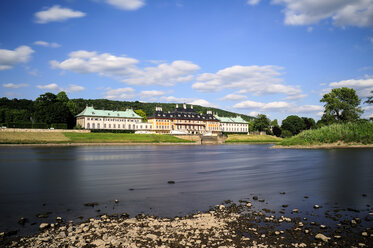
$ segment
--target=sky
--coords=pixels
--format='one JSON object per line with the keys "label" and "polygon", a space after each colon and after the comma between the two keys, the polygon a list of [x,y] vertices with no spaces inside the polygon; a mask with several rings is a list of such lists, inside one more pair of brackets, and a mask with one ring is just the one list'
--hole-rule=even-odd
{"label": "sky", "polygon": [[[152,102],[186,103],[218,108],[249,115],[265,114],[271,119],[282,120],[291,114],[319,119],[324,109],[320,99],[333,88],[348,87],[356,90],[363,103],[373,90],[373,0],[141,0],[1,0],[0,5],[0,97],[34,99],[47,92],[57,93],[64,90],[70,98],[101,99]],[[361,104],[365,111],[362,117],[373,117],[373,106]]]}

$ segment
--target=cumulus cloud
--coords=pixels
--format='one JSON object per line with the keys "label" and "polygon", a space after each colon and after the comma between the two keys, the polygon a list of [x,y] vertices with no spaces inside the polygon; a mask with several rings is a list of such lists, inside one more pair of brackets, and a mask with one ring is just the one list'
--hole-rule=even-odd
{"label": "cumulus cloud", "polygon": [[117,8],[125,10],[136,10],[144,6],[145,5],[145,1],[143,0],[106,0],[106,4],[107,3]]}
{"label": "cumulus cloud", "polygon": [[4,88],[9,88],[16,89],[24,87],[27,87],[28,85],[29,84],[20,83],[22,84],[7,83],[2,85]]}
{"label": "cumulus cloud", "polygon": [[78,73],[98,73],[99,75],[110,76],[128,84],[135,85],[154,85],[171,86],[177,83],[191,81],[194,77],[192,73],[199,69],[199,66],[192,63],[193,62],[179,60],[175,61],[170,64],[164,63],[158,65],[154,67],[147,67],[142,69],[137,66],[139,62],[138,60],[124,56],[117,56],[107,53],[100,54],[94,51],[89,51],[82,50],[69,53],[69,58],[63,61],[59,62],[55,60],[49,62],[53,68],[58,68],[64,70],[69,70]]}
{"label": "cumulus cloud", "polygon": [[329,85],[329,89],[326,89],[322,92],[325,93],[329,92],[331,88],[335,88],[346,87],[355,89],[357,93],[360,97],[367,97],[373,95],[369,92],[373,91],[373,78],[368,78],[364,79],[354,79],[344,80],[336,82],[331,82]]}
{"label": "cumulus cloud", "polygon": [[54,5],[48,9],[40,11],[35,13],[36,23],[44,24],[50,22],[60,21],[64,21],[73,18],[77,18],[84,17],[86,14],[83,12],[61,7],[58,5]]}
{"label": "cumulus cloud", "polygon": [[97,73],[101,75],[114,76],[123,76],[128,75],[132,73],[136,70],[136,64],[139,62],[135,59],[124,56],[115,56],[108,53],[104,53],[100,54],[94,51],[93,52],[82,50],[70,52],[69,58],[61,62],[55,61],[57,60],[50,61],[52,68],[58,68],[64,70],[69,70],[78,73]]}
{"label": "cumulus cloud", "polygon": [[266,103],[251,101],[244,101],[234,105],[233,108],[240,109],[250,109],[248,110],[254,109],[258,112],[272,112],[295,113],[314,113],[318,112],[323,111],[324,107],[319,105],[309,105],[297,106],[296,104],[283,101],[279,101]]}
{"label": "cumulus cloud", "polygon": [[47,47],[53,48],[57,48],[61,46],[61,45],[55,42],[38,41],[35,41],[34,44],[37,45]]}
{"label": "cumulus cloud", "polygon": [[191,74],[200,68],[199,66],[192,63],[193,62],[178,60],[180,61],[175,61],[170,64],[164,63],[159,65],[155,67],[147,67],[142,70],[138,69],[131,74],[128,79],[123,80],[123,82],[133,85],[154,85],[171,86],[177,83],[190,81],[195,77]]}
{"label": "cumulus cloud", "polygon": [[53,83],[45,85],[37,85],[36,87],[42,90],[51,91],[62,91],[62,90],[57,84]]}
{"label": "cumulus cloud", "polygon": [[290,25],[307,25],[317,23],[321,20],[331,18],[336,26],[348,26],[367,27],[373,25],[373,1],[369,0],[327,0],[329,1],[321,0],[273,0],[272,2],[276,4],[280,4],[285,6],[284,12],[285,14],[285,24]]}
{"label": "cumulus cloud", "polygon": [[275,94],[285,94],[289,96],[297,95],[301,93],[301,88],[283,84],[283,79],[279,77],[282,75],[281,71],[281,67],[269,65],[265,66],[259,66],[255,65],[251,66],[241,66],[237,65],[235,66],[229,67],[219,71],[215,74],[211,73],[206,73],[202,74],[197,78],[197,82],[193,84],[192,88],[201,92],[212,92],[227,89],[239,89],[238,93],[244,94],[245,93],[250,93],[254,95]]}
{"label": "cumulus cloud", "polygon": [[228,101],[237,101],[247,99],[247,96],[243,95],[233,94],[229,94],[225,96],[219,99],[219,100]]}
{"label": "cumulus cloud", "polygon": [[16,64],[21,63],[25,63],[29,61],[31,57],[31,54],[35,52],[28,46],[20,46],[15,49],[16,50],[0,49],[0,70],[3,70],[12,69]]}
{"label": "cumulus cloud", "polygon": [[165,92],[156,90],[149,90],[147,91],[142,91],[140,92],[140,96],[141,98],[150,99],[156,99],[156,98],[165,94]]}
{"label": "cumulus cloud", "polygon": [[247,4],[252,5],[256,5],[261,1],[259,0],[248,0],[247,3]]}
{"label": "cumulus cloud", "polygon": [[161,101],[173,103],[185,103],[189,104],[198,105],[206,107],[217,107],[217,106],[204,99],[188,98],[182,98],[171,96],[164,96],[160,98]]}
{"label": "cumulus cloud", "polygon": [[62,88],[55,83],[50,83],[52,84],[41,85],[37,85],[36,87],[42,90],[47,91],[51,91],[55,92],[64,91],[68,93],[77,92],[83,91],[85,89],[84,87],[72,84],[70,84],[68,88]]}
{"label": "cumulus cloud", "polygon": [[127,88],[109,89],[105,92],[105,98],[107,99],[126,100],[130,100],[135,98],[136,94],[134,89],[129,87],[125,87]]}

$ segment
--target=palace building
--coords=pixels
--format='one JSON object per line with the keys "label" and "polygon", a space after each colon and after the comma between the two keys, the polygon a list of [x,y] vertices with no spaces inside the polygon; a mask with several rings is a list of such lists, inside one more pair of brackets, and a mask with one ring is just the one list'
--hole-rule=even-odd
{"label": "palace building", "polygon": [[148,122],[152,124],[152,128],[156,133],[195,134],[220,133],[219,123],[220,121],[214,117],[211,111],[207,111],[207,114],[197,113],[193,108],[192,104],[188,109],[185,103],[183,107],[179,107],[176,103],[176,108],[171,112],[163,112],[161,107],[156,107],[156,111],[148,118]]}
{"label": "palace building", "polygon": [[217,115],[215,115],[215,118],[219,120],[220,120],[220,129],[222,132],[229,133],[248,133],[249,131],[248,122],[244,120],[243,120],[241,116],[231,117],[221,117]]}
{"label": "palace building", "polygon": [[152,129],[152,124],[142,122],[142,117],[136,114],[132,109],[128,109],[125,111],[120,111],[98,110],[87,106],[81,113],[76,116],[77,120],[76,119],[77,124],[86,129],[99,129],[122,130],[133,130],[137,131],[141,130],[143,131],[147,131]]}

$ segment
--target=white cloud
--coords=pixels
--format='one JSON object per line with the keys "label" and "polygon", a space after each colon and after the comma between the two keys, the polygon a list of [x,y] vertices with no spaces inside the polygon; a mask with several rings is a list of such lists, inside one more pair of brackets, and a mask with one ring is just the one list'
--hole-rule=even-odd
{"label": "white cloud", "polygon": [[373,25],[373,1],[369,0],[272,0],[273,3],[285,5],[284,14],[285,12],[285,24],[290,25],[308,25],[316,23],[324,19],[331,18],[336,26],[348,26],[367,27]]}
{"label": "white cloud", "polygon": [[131,74],[128,79],[123,80],[123,82],[133,85],[154,85],[171,86],[177,83],[190,81],[195,77],[191,74],[200,68],[199,66],[192,63],[193,62],[179,60],[173,62],[170,64],[163,63],[155,67],[147,67],[142,70],[138,69]]}
{"label": "white cloud", "polygon": [[69,70],[78,73],[97,73],[101,75],[114,76],[123,76],[131,74],[133,71],[137,70],[135,65],[139,62],[135,59],[124,56],[116,56],[106,53],[99,54],[95,51],[91,52],[83,50],[80,50],[69,53],[69,58],[61,62],[55,61],[57,60],[50,61],[52,68],[58,68],[64,70]]}
{"label": "white cloud", "polygon": [[[360,97],[367,97],[373,95],[369,92],[373,91],[373,78],[367,78],[365,79],[354,79],[344,80],[337,82],[333,82],[329,84],[330,89],[331,88],[335,88],[346,87],[355,89],[357,93]],[[326,93],[331,90],[329,89],[325,89],[322,93]]]}
{"label": "white cloud", "polygon": [[229,67],[219,71],[215,74],[211,73],[206,73],[202,74],[197,78],[197,82],[193,84],[192,88],[201,92],[212,92],[227,89],[239,89],[238,93],[244,94],[245,93],[252,93],[253,95],[276,94],[285,94],[289,96],[297,95],[301,93],[301,89],[298,87],[283,85],[283,79],[279,77],[283,74],[281,72],[282,67],[268,65],[266,66],[259,66],[255,65],[251,66],[241,66],[237,65],[235,66]]}
{"label": "white cloud", "polygon": [[253,111],[249,113],[249,116],[256,116],[262,113],[254,111]]}
{"label": "white cloud", "polygon": [[140,96],[143,98],[152,98],[161,96],[165,94],[165,92],[156,90],[150,90],[148,91],[141,91]]}
{"label": "white cloud", "polygon": [[20,83],[22,84],[7,83],[2,85],[4,88],[9,88],[16,89],[24,87],[27,87],[28,85],[29,84]]}
{"label": "white cloud", "polygon": [[12,69],[16,64],[21,63],[25,63],[29,61],[31,57],[31,54],[35,52],[28,46],[21,46],[19,47],[18,47],[14,50],[0,49],[0,70],[3,70]]}
{"label": "white cloud", "polygon": [[216,105],[211,103],[204,99],[188,98],[180,98],[172,96],[164,96],[160,98],[161,101],[173,103],[185,103],[189,104],[198,105],[206,107],[216,107]]}
{"label": "white cloud", "polygon": [[39,41],[35,41],[34,44],[37,45],[46,47],[57,48],[61,46],[60,44],[53,42]]}
{"label": "white cloud", "polygon": [[248,0],[247,3],[247,4],[252,5],[256,5],[261,1],[259,0]]}
{"label": "white cloud", "polygon": [[225,96],[219,99],[219,100],[230,101],[237,101],[247,99],[247,96],[243,95],[233,94],[229,94]]}
{"label": "white cloud", "polygon": [[110,89],[108,89],[105,93],[105,98],[108,99],[126,100],[130,100],[136,97],[134,88],[126,87],[126,88]]}
{"label": "white cloud", "polygon": [[234,105],[233,108],[240,109],[256,109],[256,112],[273,112],[294,113],[313,113],[323,111],[324,107],[319,105],[309,105],[297,106],[296,104],[282,101],[272,102],[266,103],[251,101],[244,101]]}
{"label": "white cloud", "polygon": [[300,94],[296,95],[292,95],[288,96],[285,98],[282,99],[284,100],[297,100],[305,98],[307,95],[305,94]]}
{"label": "white cloud", "polygon": [[143,0],[106,0],[107,3],[117,8],[125,10],[136,10],[144,6],[145,5],[145,1]]}
{"label": "white cloud", "polygon": [[71,84],[70,83],[69,88],[68,88],[63,91],[69,92],[67,93],[75,92],[79,92],[84,90],[86,89],[82,86],[74,85],[75,84]]}
{"label": "white cloud", "polygon": [[69,70],[78,73],[97,73],[100,75],[110,76],[128,84],[135,85],[154,85],[171,86],[177,83],[191,81],[194,77],[192,73],[199,69],[199,66],[192,63],[193,62],[179,60],[175,61],[170,64],[164,63],[158,65],[154,67],[147,67],[142,69],[137,66],[139,62],[138,60],[124,56],[117,56],[107,53],[100,54],[94,51],[92,52],[83,50],[71,52],[69,58],[61,62],[55,61],[57,60],[50,61],[52,68],[58,68],[64,70]]}
{"label": "white cloud", "polygon": [[57,84],[53,83],[45,85],[37,85],[36,87],[42,90],[53,91],[62,91],[62,90]]}
{"label": "white cloud", "polygon": [[40,11],[35,13],[36,23],[44,24],[49,22],[60,21],[64,21],[68,19],[84,17],[86,14],[83,12],[61,7],[59,5],[55,5],[49,8],[50,9]]}
{"label": "white cloud", "polygon": [[83,91],[85,89],[84,87],[72,84],[70,84],[68,88],[62,88],[55,83],[50,83],[52,84],[42,85],[37,85],[36,87],[42,90],[47,91],[51,91],[55,92],[64,91],[68,93],[77,92]]}

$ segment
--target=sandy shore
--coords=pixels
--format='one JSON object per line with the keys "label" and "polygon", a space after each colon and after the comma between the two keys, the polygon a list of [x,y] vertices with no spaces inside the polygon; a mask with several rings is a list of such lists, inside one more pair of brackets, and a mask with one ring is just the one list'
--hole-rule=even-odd
{"label": "sandy shore", "polygon": [[355,148],[373,148],[373,144],[354,144],[336,143],[331,143],[333,144],[312,145],[291,145],[289,146],[275,145],[270,148],[279,149],[336,149]]}
{"label": "sandy shore", "polygon": [[[288,205],[283,205],[283,210],[276,212],[267,208],[257,209],[256,203],[265,201],[254,196],[252,201],[244,200],[235,203],[228,201],[204,213],[197,213],[181,217],[169,218],[159,218],[142,214],[130,219],[126,213],[111,216],[103,215],[97,219],[92,218],[85,222],[80,223],[66,222],[58,217],[55,223],[41,223],[39,234],[27,237],[18,237],[12,238],[0,232],[0,247],[11,247],[151,247],[218,247],[222,248],[231,247],[373,247],[373,230],[371,226],[373,219],[373,212],[369,210],[342,209],[336,208],[332,211],[316,205],[311,213],[296,209],[291,210],[290,214],[285,215],[285,209]],[[316,216],[324,216],[321,223],[311,220]]]}

